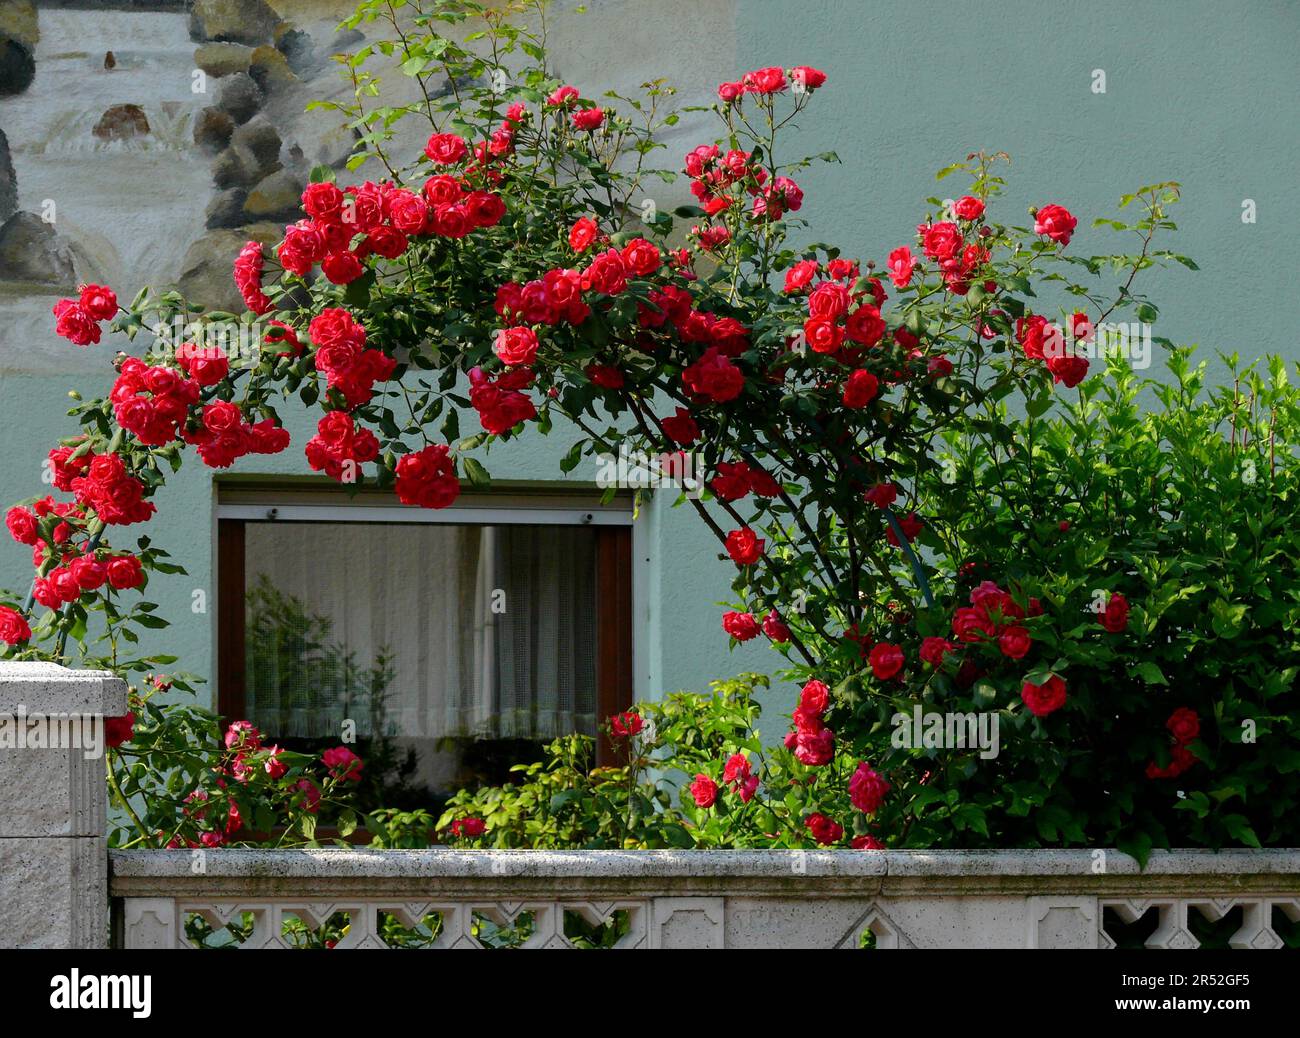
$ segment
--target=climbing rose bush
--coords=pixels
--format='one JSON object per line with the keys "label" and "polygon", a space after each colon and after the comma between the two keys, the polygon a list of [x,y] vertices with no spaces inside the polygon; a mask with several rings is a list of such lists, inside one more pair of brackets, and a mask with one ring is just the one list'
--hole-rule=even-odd
{"label": "climbing rose bush", "polygon": [[[118,657],[135,626],[163,623],[135,594],[176,564],[126,528],[154,517],[153,496],[191,447],[202,465],[225,470],[246,455],[301,450],[308,468],[349,488],[377,486],[411,507],[447,508],[465,484],[490,485],[486,456],[529,434],[566,436],[562,471],[617,453],[655,459],[661,474],[702,473],[703,494],[681,493],[737,572],[717,634],[735,643],[764,638],[783,656],[791,710],[781,802],[810,787],[831,793],[780,826],[781,839],[832,845],[1118,842],[1139,852],[1172,839],[1257,842],[1250,816],[1214,823],[1213,797],[1256,797],[1257,786],[1215,786],[1205,734],[1216,703],[1126,701],[1124,729],[1107,724],[1106,678],[1159,648],[1151,586],[1123,570],[1143,567],[1148,543],[1131,537],[1113,552],[1088,503],[1096,483],[1076,482],[1067,504],[1049,505],[1035,480],[1051,418],[1092,437],[1099,428],[1072,413],[1099,374],[1087,349],[1109,319],[1155,320],[1137,277],[1155,265],[1191,262],[1152,243],[1172,226],[1177,184],[1150,185],[1121,200],[1134,218],[1092,221],[1135,240],[1139,251],[1078,255],[1075,240],[1092,215],[1072,212],[1065,188],[1018,212],[1003,200],[1002,156],[977,153],[939,173],[967,181],[957,199],[930,198],[878,259],[852,259],[831,243],[805,243],[803,172],[815,159],[790,154],[788,134],[835,78],[806,64],[756,69],[722,85],[698,146],[658,167],[659,131],[682,120],[662,80],[629,98],[559,81],[548,71],[542,37],[472,5],[444,0],[406,31],[347,62],[357,102],[332,105],[362,130],[366,149],[348,164],[382,163],[388,175],[355,183],[315,169],[297,220],[273,249],[250,242],[232,262],[245,314],[207,313],[175,293],[143,292],[126,307],[99,285],[54,308],[60,334],[87,348],[109,333],[143,343],[142,356],[116,355],[112,394],[73,408],[79,429],[49,451],[54,494],[14,506],[7,526],[33,556],[34,587],[0,611],[0,635],[18,658],[58,657],[102,633],[120,670],[153,665]],[[995,715],[1010,726],[995,763],[970,747],[892,744],[891,717],[917,704]],[[695,812],[769,788],[731,747],[686,776]],[[372,106],[379,83],[366,64],[375,53],[395,54],[429,100],[399,109]],[[1186,777],[1205,783],[1195,801],[1168,784],[1097,807],[1081,790]],[[317,412],[315,435],[292,446],[278,410],[289,401]],[[428,141],[418,154],[391,154],[394,124],[427,119]],[[1070,557],[1042,548],[1043,533],[1082,518]],[[1124,755],[1104,777],[1087,771],[1101,731]],[[1123,524],[1150,505],[1130,494],[1106,501],[1105,522]],[[654,192],[684,180],[695,203],[666,211]],[[491,839],[491,824],[456,817],[453,839]],[[473,45],[435,30],[482,18]],[[211,341],[234,329],[255,351],[212,350]],[[1239,630],[1239,603],[1224,599],[1220,638]],[[351,25],[388,18],[387,4],[363,3]],[[192,331],[181,344],[145,334],[179,322]],[[1294,672],[1288,655],[1272,684],[1288,694]],[[1100,483],[1115,458],[1085,452]],[[1281,842],[1291,830],[1276,817],[1262,838]],[[612,729],[638,738],[627,716]],[[1143,640],[1124,637],[1137,615]],[[870,832],[846,812],[874,818]]]}

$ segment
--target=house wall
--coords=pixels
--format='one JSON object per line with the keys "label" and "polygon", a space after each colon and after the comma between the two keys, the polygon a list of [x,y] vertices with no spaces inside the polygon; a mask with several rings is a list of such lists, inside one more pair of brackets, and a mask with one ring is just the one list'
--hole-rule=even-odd
{"label": "house wall", "polygon": [[[982,9],[917,0],[904,4],[833,0],[795,6],[778,0],[587,0],[585,16],[558,2],[550,35],[557,69],[580,87],[628,91],[661,74],[680,84],[683,104],[707,102],[717,82],[760,65],[810,63],[832,77],[802,122],[800,151],[837,151],[844,165],[817,166],[803,175],[811,240],[835,239],[851,256],[878,257],[908,239],[929,194],[958,193],[957,181],[934,182],[933,171],[980,147],[1013,155],[1008,212],[1054,200],[1081,216],[1077,251],[1115,247],[1088,225],[1094,215],[1112,215],[1120,193],[1172,178],[1183,183],[1178,250],[1196,258],[1202,269],[1154,274],[1147,284],[1163,313],[1155,333],[1194,343],[1210,350],[1300,353],[1274,315],[1295,298],[1293,173],[1300,155],[1293,124],[1299,78],[1294,53],[1300,7],[1279,1],[1229,7],[1200,1],[1054,4],[1009,0]],[[0,220],[56,202],[51,283],[35,284],[0,251],[0,496],[5,503],[38,494],[45,451],[72,426],[62,414],[71,386],[90,397],[108,390],[110,344],[81,351],[53,337],[47,308],[71,287],[59,264],[71,263],[77,280],[104,280],[129,298],[140,285],[182,279],[195,292],[220,290],[238,231],[206,229],[214,157],[192,144],[192,120],[215,96],[192,93],[193,49],[185,13],[141,12],[138,4],[38,5],[35,80],[20,94],[0,98],[0,119],[16,176],[10,179],[0,150]],[[732,571],[690,511],[654,505],[644,514],[637,628],[646,651],[638,662],[637,695],[649,696],[780,662],[757,642],[729,654],[718,621]],[[187,565],[189,576],[159,579],[148,591],[174,626],[147,636],[145,649],[180,654],[182,669],[213,675],[213,612],[190,613],[192,590],[213,588],[213,473],[191,463],[157,496],[160,518],[142,530]],[[270,91],[264,114],[281,130],[287,167],[298,171],[331,141],[319,116],[301,116],[303,98],[340,90],[331,72],[317,69]],[[558,476],[564,436],[533,437],[489,457],[494,475],[504,480]],[[148,140],[103,144],[90,134],[106,104],[140,103],[154,127]],[[347,4],[277,0],[276,10],[322,47]],[[308,471],[298,449],[277,457],[244,459],[238,475],[301,476]],[[0,586],[24,588],[30,576],[26,548],[0,547]],[[669,139],[671,161],[712,132],[703,114],[686,118]],[[30,4],[0,0],[0,35],[30,33]],[[296,444],[311,434],[307,415],[286,413]],[[787,687],[772,694],[773,709],[785,710],[793,693]],[[1106,71],[1106,93],[1093,93],[1094,69]],[[1241,222],[1246,199],[1257,205],[1256,223]],[[103,55],[112,50],[117,67],[105,73]],[[306,152],[301,162],[288,156],[295,142]]]}

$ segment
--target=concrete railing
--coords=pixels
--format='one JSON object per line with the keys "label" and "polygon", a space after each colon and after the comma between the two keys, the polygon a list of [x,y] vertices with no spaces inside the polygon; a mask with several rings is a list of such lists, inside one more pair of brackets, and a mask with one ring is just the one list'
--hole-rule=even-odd
{"label": "concrete railing", "polygon": [[1278,931],[1300,925],[1300,851],[1156,852],[1144,870],[1118,851],[598,851],[594,852],[444,851],[287,850],[112,852],[110,886],[115,899],[118,941],[129,948],[240,944],[244,947],[493,947],[750,948],[773,947],[848,948],[968,947],[1105,948],[1135,941],[1154,948],[1197,948],[1197,931],[1212,931],[1235,948],[1276,948],[1284,942]]}

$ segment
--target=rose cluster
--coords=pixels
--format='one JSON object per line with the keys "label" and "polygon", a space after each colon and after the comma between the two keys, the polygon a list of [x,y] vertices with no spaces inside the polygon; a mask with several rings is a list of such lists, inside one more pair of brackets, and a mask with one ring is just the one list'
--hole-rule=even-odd
{"label": "rose cluster", "polygon": [[107,287],[88,284],[80,286],[78,299],[63,299],[56,303],[52,312],[56,319],[56,333],[78,346],[83,347],[100,342],[101,337],[101,323],[112,319],[117,313],[118,305],[115,293]]}

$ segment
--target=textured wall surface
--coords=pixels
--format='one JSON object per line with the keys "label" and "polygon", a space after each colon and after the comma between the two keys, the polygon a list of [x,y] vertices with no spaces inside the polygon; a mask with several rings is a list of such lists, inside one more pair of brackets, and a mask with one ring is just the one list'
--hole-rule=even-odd
{"label": "textured wall surface", "polygon": [[[757,65],[810,63],[832,77],[802,121],[798,151],[837,150],[844,165],[818,166],[802,175],[812,239],[834,240],[850,255],[876,259],[910,238],[927,195],[957,192],[957,180],[935,185],[933,171],[978,148],[1012,154],[1007,214],[1052,200],[1080,216],[1079,251],[1105,251],[1115,243],[1088,227],[1094,215],[1111,215],[1120,194],[1156,180],[1179,180],[1185,191],[1174,248],[1195,258],[1203,269],[1155,274],[1147,284],[1162,310],[1155,334],[1251,356],[1275,350],[1300,358],[1300,348],[1280,319],[1295,303],[1293,182],[1299,154],[1294,117],[1300,82],[1294,50],[1300,7],[1293,3],[1099,2],[1087,5],[1006,0],[988,11],[922,0],[901,4],[830,0],[796,8],[778,0],[587,0],[588,14],[572,15],[573,0],[562,0],[551,27],[555,64],[565,77],[593,94],[612,86],[624,93],[660,74],[681,85],[683,104],[707,100],[718,82]],[[5,221],[6,150],[12,154],[17,209],[36,213],[51,196],[59,204],[58,240],[48,244],[49,283],[15,279],[0,252],[0,498],[6,503],[41,492],[40,463],[47,447],[70,428],[61,412],[70,386],[88,395],[106,390],[108,347],[82,351],[50,337],[47,306],[67,287],[60,263],[69,256],[77,277],[109,280],[127,297],[146,282],[171,280],[206,258],[190,244],[208,235],[223,263],[243,230],[205,227],[219,193],[212,173],[226,150],[218,128],[206,151],[192,140],[202,109],[240,101],[219,96],[223,77],[209,78],[207,95],[190,90],[196,52],[186,14],[130,11],[132,4],[87,4],[40,9],[34,80],[21,93],[0,97],[0,222]],[[650,695],[773,664],[775,656],[755,643],[729,655],[717,620],[731,573],[689,512],[653,506],[647,514],[638,628],[647,651],[638,662],[637,694]],[[213,668],[212,618],[189,613],[191,589],[212,587],[212,474],[191,464],[161,493],[151,536],[186,563],[191,575],[161,580],[149,592],[176,626],[151,638],[151,648],[180,654],[182,667],[207,676]],[[299,52],[292,81],[264,54],[260,113],[282,140],[273,189],[338,142],[322,124],[299,115],[306,97],[340,89]],[[563,438],[531,439],[492,456],[494,475],[507,480],[557,473]],[[272,0],[272,6],[323,51],[346,4]],[[150,135],[101,140],[93,132],[110,104],[140,105],[153,128]],[[279,457],[244,459],[239,474],[302,475],[308,472],[298,449]],[[705,114],[685,118],[669,142],[668,163],[713,132]],[[16,586],[30,577],[25,548],[0,546],[0,586]],[[24,3],[0,0],[0,32],[31,33]],[[310,424],[288,415],[296,444],[304,441]],[[1257,223],[1241,222],[1244,199],[1255,200]],[[1091,90],[1095,68],[1106,71],[1106,93]],[[210,52],[204,62],[242,61],[238,54]],[[783,688],[771,697],[784,711],[792,694]],[[250,213],[224,214],[246,229]]]}

